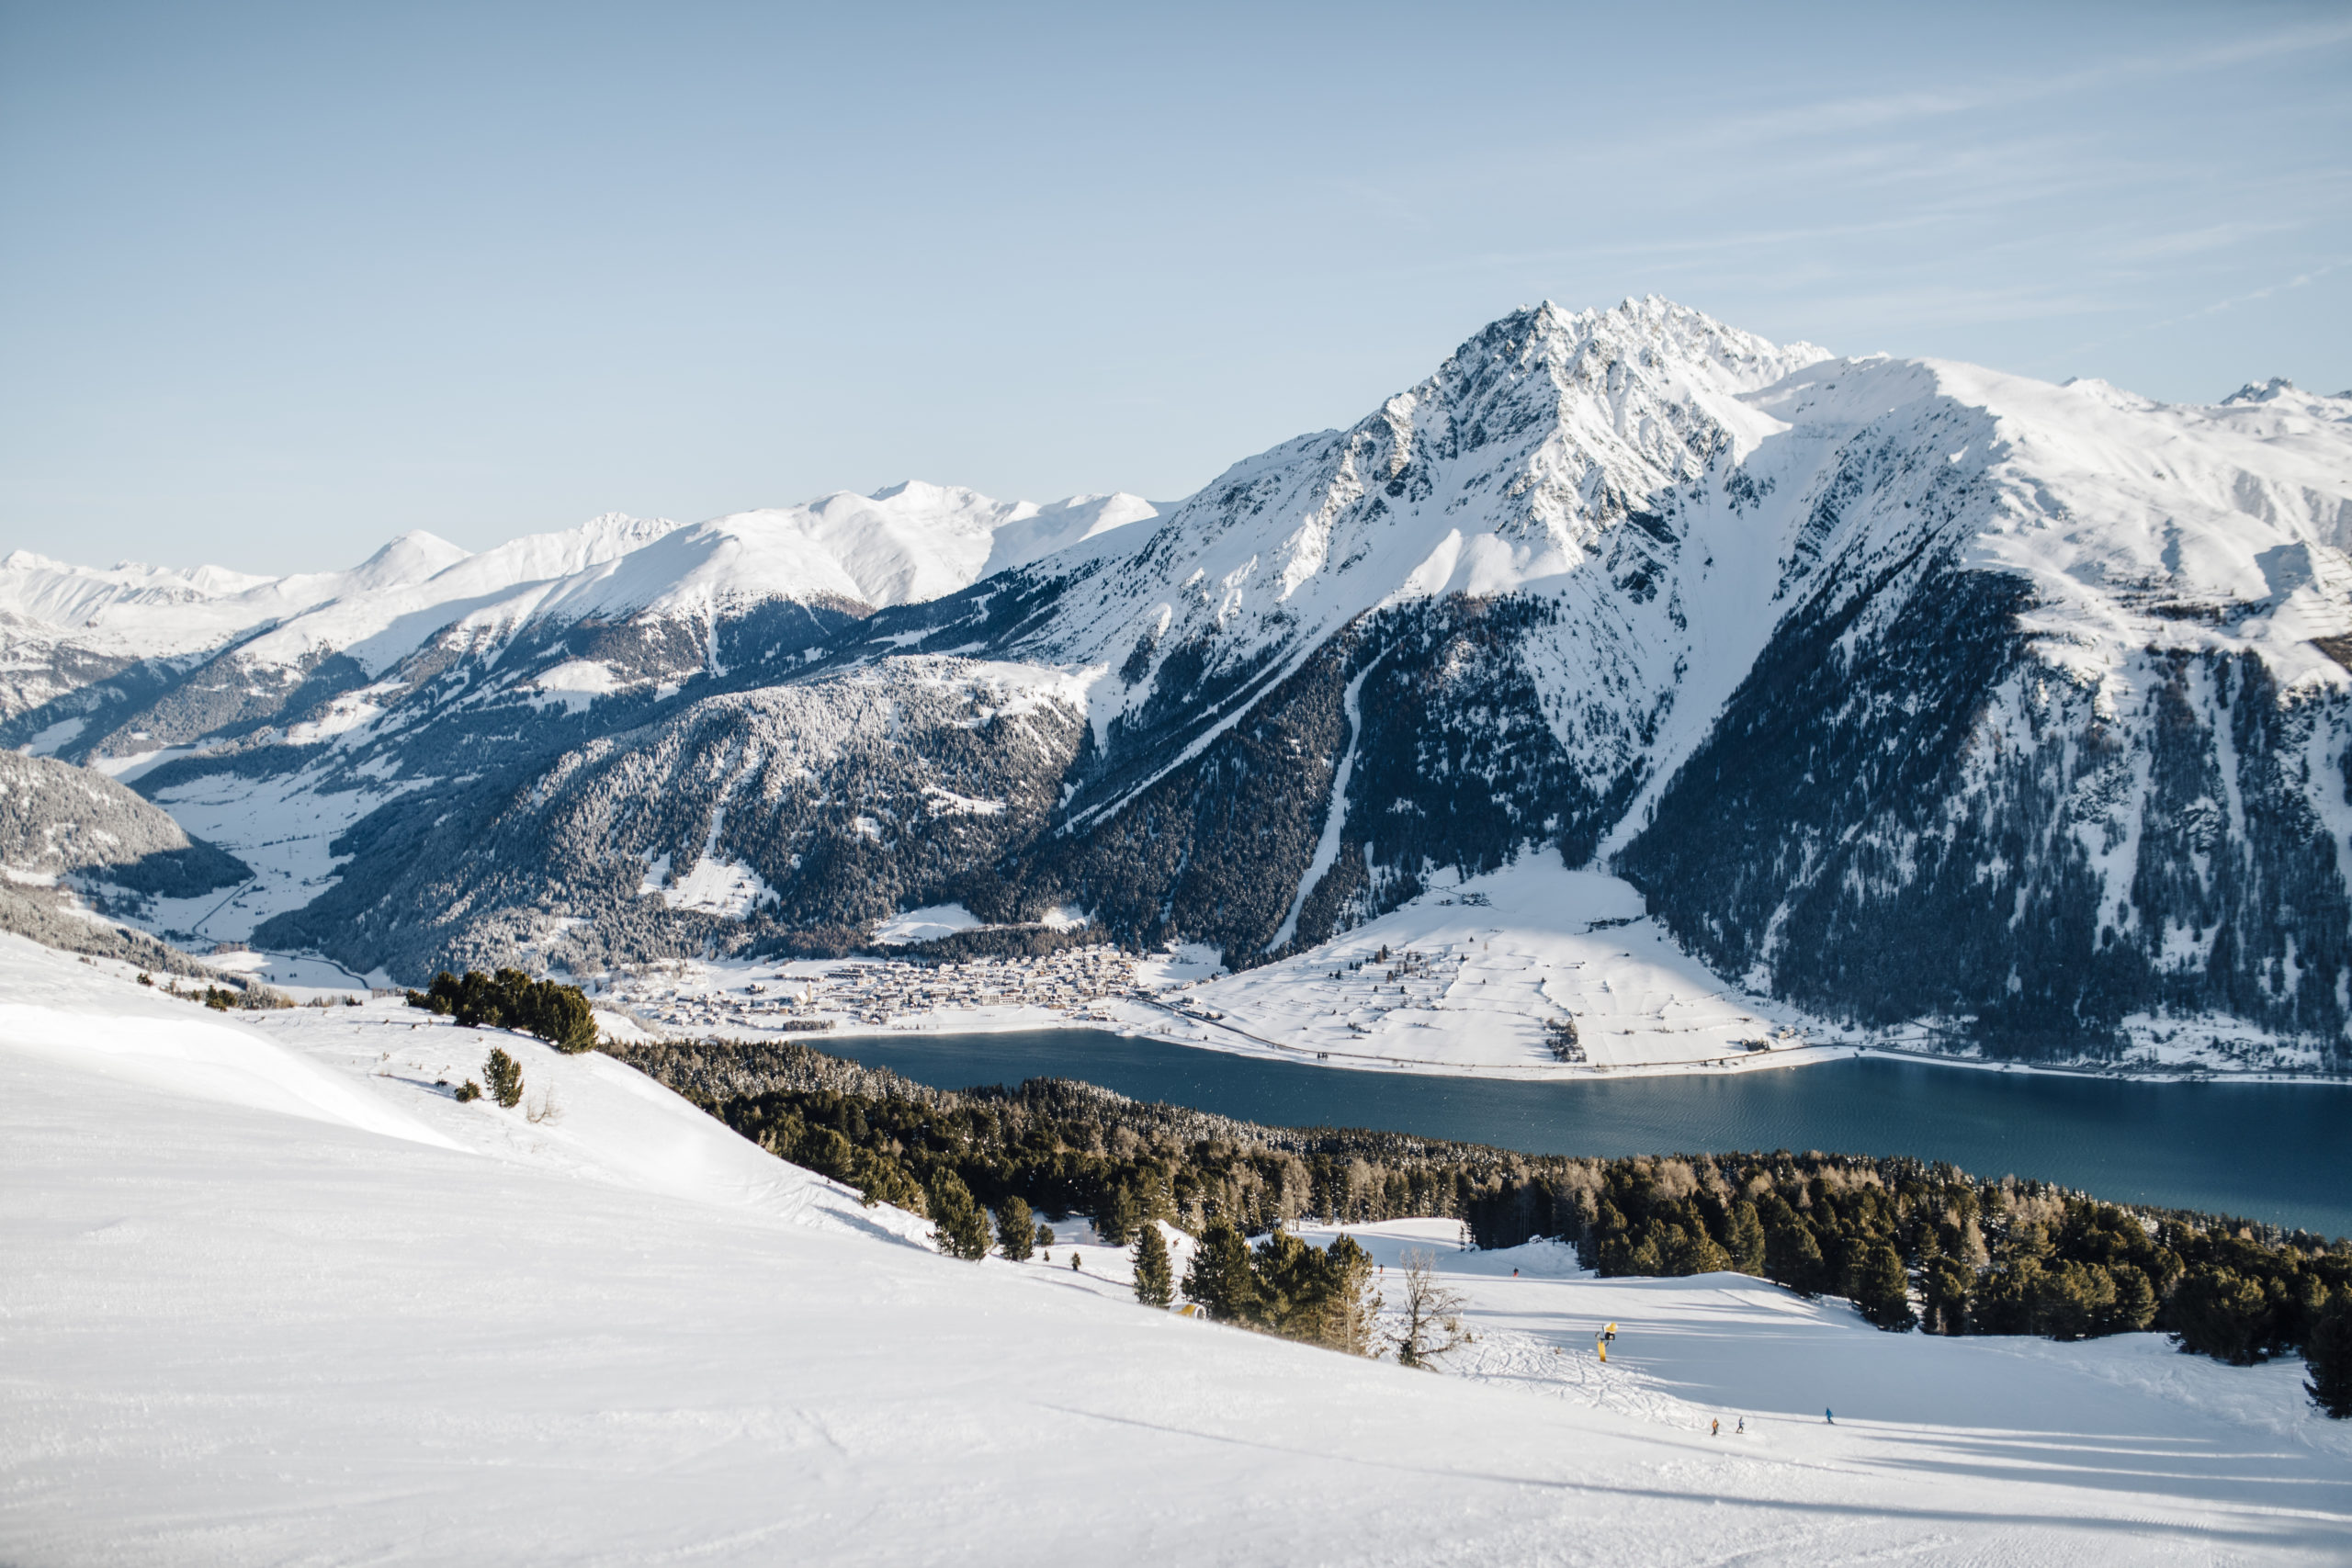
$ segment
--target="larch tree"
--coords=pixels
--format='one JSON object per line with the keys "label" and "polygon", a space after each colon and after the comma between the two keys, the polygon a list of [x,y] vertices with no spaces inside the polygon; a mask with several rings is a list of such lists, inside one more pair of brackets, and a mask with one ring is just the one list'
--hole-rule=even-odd
{"label": "larch tree", "polygon": [[1462,1295],[1442,1284],[1436,1275],[1434,1253],[1425,1249],[1410,1249],[1403,1254],[1404,1290],[1400,1304],[1404,1321],[1389,1338],[1401,1366],[1429,1368],[1441,1358],[1472,1341],[1473,1336],[1463,1325],[1461,1314],[1465,1303]]}

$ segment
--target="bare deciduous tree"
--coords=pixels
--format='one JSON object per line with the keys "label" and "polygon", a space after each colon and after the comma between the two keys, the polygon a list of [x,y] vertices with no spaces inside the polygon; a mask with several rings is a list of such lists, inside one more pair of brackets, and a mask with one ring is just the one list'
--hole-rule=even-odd
{"label": "bare deciduous tree", "polygon": [[1474,1337],[1463,1325],[1460,1314],[1465,1303],[1462,1295],[1441,1283],[1435,1272],[1436,1256],[1430,1251],[1414,1248],[1404,1253],[1401,1260],[1405,1274],[1402,1302],[1404,1324],[1390,1338],[1401,1366],[1430,1368],[1436,1359],[1472,1341]]}

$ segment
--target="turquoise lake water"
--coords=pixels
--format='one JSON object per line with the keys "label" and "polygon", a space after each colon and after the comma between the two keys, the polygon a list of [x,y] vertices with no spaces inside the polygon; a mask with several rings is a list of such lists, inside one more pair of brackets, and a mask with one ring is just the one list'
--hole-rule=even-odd
{"label": "turquoise lake water", "polygon": [[811,1041],[821,1049],[950,1089],[1046,1076],[1089,1080],[1134,1098],[1180,1104],[1270,1124],[1362,1126],[1476,1142],[1530,1152],[1596,1156],[1790,1148],[1948,1160],[1978,1176],[2041,1178],[2120,1201],[2206,1210],[2340,1235],[2352,1235],[2352,1089],[2330,1085],[2154,1084],[2029,1073],[1977,1071],[1871,1057],[1730,1076],[1691,1075],[1560,1083],[1330,1070],[1077,1029],[984,1034],[845,1037]]}

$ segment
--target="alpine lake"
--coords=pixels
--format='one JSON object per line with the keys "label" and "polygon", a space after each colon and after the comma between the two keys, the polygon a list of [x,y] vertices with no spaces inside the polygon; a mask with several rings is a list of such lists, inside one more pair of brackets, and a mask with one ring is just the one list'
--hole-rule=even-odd
{"label": "alpine lake", "polygon": [[1344,1126],[1401,1132],[1535,1153],[1597,1156],[1784,1149],[1916,1157],[1951,1163],[1978,1177],[2047,1179],[2112,1201],[2208,1211],[2336,1236],[2352,1235],[2352,1087],[2331,1083],[2150,1082],[2082,1075],[1972,1068],[1861,1055],[1804,1067],[1561,1082],[1331,1069],[1080,1029],[958,1034],[921,1032],[802,1038],[824,1053],[889,1069],[933,1088],[960,1089],[1047,1077],[1083,1080],[1128,1095],[1278,1126]]}

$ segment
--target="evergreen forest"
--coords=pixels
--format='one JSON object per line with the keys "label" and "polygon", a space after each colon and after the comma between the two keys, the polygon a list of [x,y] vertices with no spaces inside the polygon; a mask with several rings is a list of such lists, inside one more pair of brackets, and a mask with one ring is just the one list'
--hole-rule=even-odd
{"label": "evergreen forest", "polygon": [[[1381,1131],[1266,1126],[1126,1097],[1068,1079],[945,1092],[799,1045],[716,1043],[603,1047],[697,1103],[775,1155],[855,1186],[866,1198],[926,1214],[945,1177],[978,1209],[1090,1216],[1103,1241],[1125,1246],[1146,1221],[1166,1221],[1200,1239],[1184,1293],[1214,1316],[1351,1350],[1368,1346],[1360,1251],[1311,1248],[1283,1229],[1301,1219],[1342,1224],[1431,1215],[1459,1220],[1466,1243],[1496,1248],[1556,1236],[1602,1276],[1677,1276],[1731,1269],[1774,1281],[1808,1297],[1842,1296],[1880,1329],[1953,1335],[2033,1335],[2068,1340],[2151,1328],[2171,1334],[2183,1349],[2241,1366],[2309,1351],[2320,1403],[2347,1377],[2335,1348],[2352,1343],[2352,1244],[2208,1213],[2122,1207],[2039,1181],[1980,1177],[1916,1159],[1784,1151],[1611,1158],[1536,1156]],[[977,1224],[956,1200],[949,1228]]]}

